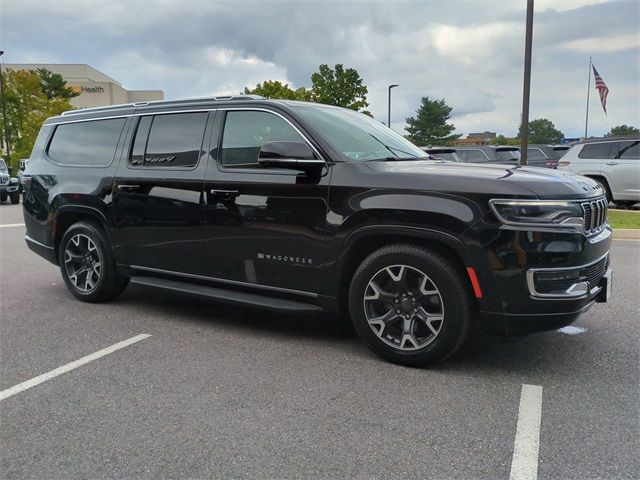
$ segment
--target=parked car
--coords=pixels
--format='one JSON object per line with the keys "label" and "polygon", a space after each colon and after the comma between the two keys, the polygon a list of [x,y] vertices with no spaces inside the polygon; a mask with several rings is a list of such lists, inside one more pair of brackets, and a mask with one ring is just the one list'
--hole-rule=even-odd
{"label": "parked car", "polygon": [[492,163],[508,165],[518,165],[520,154],[518,147],[512,146],[472,145],[474,146],[455,146],[456,152],[462,159],[465,163]]}
{"label": "parked car", "polygon": [[45,121],[24,174],[26,241],[29,248],[58,266],[69,292],[82,301],[99,302],[114,298],[131,283],[286,312],[341,312],[349,316],[360,337],[378,355],[400,364],[418,366],[447,358],[461,346],[476,321],[488,333],[518,335],[566,326],[595,303],[608,301],[611,284],[609,257],[611,238],[603,187],[593,180],[549,169],[513,168],[509,165],[479,165],[429,160],[425,153],[398,134],[363,114],[327,105],[239,96],[132,104],[71,111]]}
{"label": "parked car", "polygon": [[589,177],[601,183],[606,191],[607,199],[621,205],[632,205],[640,201],[640,138],[636,136],[629,136],[625,137],[610,137],[591,139],[575,143],[559,162],[558,169],[560,169]]}
{"label": "parked car", "polygon": [[451,147],[440,147],[437,146],[433,147],[419,147],[430,155],[439,159],[455,162],[463,162],[462,158],[456,153],[456,149]]}
{"label": "parked car", "polygon": [[529,144],[527,150],[527,165],[532,166],[552,168],[556,168],[559,160],[566,152],[571,147],[568,145],[559,145],[537,144]]}
{"label": "parked car", "polygon": [[20,191],[22,191],[22,176],[26,167],[28,163],[28,159],[21,159],[19,162],[19,170],[17,176],[17,178],[19,186]]}
{"label": "parked car", "polygon": [[9,198],[12,204],[18,204],[20,200],[20,195],[18,179],[10,176],[10,171],[4,159],[0,158],[0,202],[5,202]]}

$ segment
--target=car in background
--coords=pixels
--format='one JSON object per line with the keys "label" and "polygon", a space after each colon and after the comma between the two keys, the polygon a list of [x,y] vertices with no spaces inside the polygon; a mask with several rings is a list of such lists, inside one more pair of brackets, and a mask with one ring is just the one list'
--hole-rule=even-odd
{"label": "car in background", "polygon": [[19,162],[19,170],[17,176],[20,191],[22,191],[22,177],[28,163],[29,159],[21,159]]}
{"label": "car in background", "polygon": [[455,146],[456,152],[462,159],[466,163],[482,163],[495,164],[518,165],[520,157],[519,147],[513,146],[476,145],[475,145],[469,146]]}
{"label": "car in background", "polygon": [[570,147],[570,145],[529,144],[527,150],[527,165],[531,166],[552,168],[556,168],[559,160],[566,152]]}
{"label": "car in background", "polygon": [[560,160],[556,168],[592,178],[602,184],[606,192],[607,199],[621,206],[630,206],[640,201],[640,136],[628,136],[624,137],[610,137],[591,139],[576,142]]}
{"label": "car in background", "polygon": [[458,155],[455,148],[451,147],[432,146],[430,147],[420,147],[420,149],[426,152],[433,157],[447,161],[458,162],[463,162],[462,158]]}
{"label": "car in background", "polygon": [[19,182],[17,178],[10,176],[10,171],[4,159],[0,158],[0,202],[5,202],[9,198],[12,204],[18,204],[20,200]]}

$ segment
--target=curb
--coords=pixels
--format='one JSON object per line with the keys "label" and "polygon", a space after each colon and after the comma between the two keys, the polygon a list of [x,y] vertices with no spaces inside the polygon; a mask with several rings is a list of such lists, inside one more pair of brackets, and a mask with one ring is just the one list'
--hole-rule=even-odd
{"label": "curb", "polygon": [[636,240],[640,240],[640,229],[613,229],[613,240],[619,239]]}

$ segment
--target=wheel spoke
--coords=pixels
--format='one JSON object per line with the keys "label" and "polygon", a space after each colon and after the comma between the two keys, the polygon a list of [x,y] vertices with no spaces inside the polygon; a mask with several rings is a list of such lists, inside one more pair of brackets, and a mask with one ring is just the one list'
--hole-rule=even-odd
{"label": "wheel spoke", "polygon": [[425,275],[424,276],[419,289],[421,294],[424,296],[436,295],[440,293],[439,292],[438,290],[427,290],[427,283],[429,282],[429,278]]}
{"label": "wheel spoke", "polygon": [[397,268],[395,267],[387,267],[386,270],[389,276],[396,286],[398,290],[404,292],[407,290],[406,285],[406,277],[407,267],[404,265],[400,265],[397,267],[399,272],[395,273],[393,272],[392,268]]}
{"label": "wheel spoke", "polygon": [[99,250],[95,242],[85,234],[76,234],[69,239],[64,252],[64,264],[69,282],[79,291],[87,293],[95,289],[99,282],[102,270],[102,264]]}
{"label": "wheel spoke", "polygon": [[387,325],[397,317],[397,315],[393,309],[380,316],[368,319],[369,324],[376,334],[380,337],[383,335]]}
{"label": "wheel spoke", "polygon": [[437,335],[440,331],[434,327],[433,322],[440,322],[444,319],[443,315],[439,314],[431,314],[427,312],[424,308],[420,307],[416,313],[416,317],[423,321],[433,334],[433,335]]}
{"label": "wheel spoke", "polygon": [[384,291],[378,284],[373,281],[371,281],[368,286],[367,291],[371,291],[372,293],[368,295],[365,295],[364,300],[366,301],[379,300],[386,303],[393,303],[396,296],[392,293]]}

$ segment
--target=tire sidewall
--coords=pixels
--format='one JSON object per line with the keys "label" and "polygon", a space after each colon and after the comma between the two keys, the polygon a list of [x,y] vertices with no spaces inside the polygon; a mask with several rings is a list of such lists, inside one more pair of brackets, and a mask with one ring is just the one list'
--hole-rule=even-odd
{"label": "tire sidewall", "polygon": [[[95,301],[100,300],[106,290],[111,287],[109,279],[112,274],[111,270],[112,266],[111,257],[107,248],[103,233],[97,227],[90,223],[81,222],[73,225],[65,232],[60,243],[58,253],[58,259],[60,268],[64,282],[71,293],[78,298],[85,301]],[[78,234],[83,234],[90,238],[96,246],[101,264],[101,274],[96,287],[90,292],[86,293],[78,290],[73,284],[68,277],[64,260],[64,254],[66,246],[71,238]]]}
{"label": "tire sidewall", "polygon": [[[445,358],[455,351],[468,330],[469,304],[468,291],[461,291],[459,279],[451,269],[442,268],[449,263],[433,256],[398,252],[379,256],[369,261],[365,260],[354,276],[349,293],[349,305],[350,315],[355,329],[370,347],[378,354],[394,362],[410,366],[423,366]],[[429,344],[417,350],[403,351],[390,346],[381,340],[368,324],[364,310],[363,298],[367,284],[374,275],[385,267],[400,264],[414,267],[426,274],[439,290],[444,306],[444,320],[438,336]]]}

